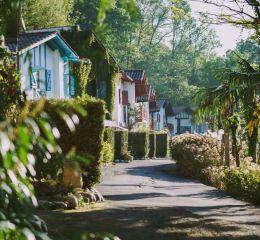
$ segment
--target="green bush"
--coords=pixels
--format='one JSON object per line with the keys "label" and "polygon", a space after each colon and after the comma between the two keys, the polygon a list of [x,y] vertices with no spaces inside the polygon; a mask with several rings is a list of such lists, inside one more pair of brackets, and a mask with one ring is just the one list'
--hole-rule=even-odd
{"label": "green bush", "polygon": [[[58,127],[61,136],[58,141],[64,155],[70,153],[73,149],[74,155],[90,159],[89,164],[82,163],[82,169],[84,173],[83,178],[85,188],[92,186],[100,180],[101,172],[101,157],[103,140],[105,108],[103,101],[90,98],[77,98],[69,100],[51,100],[46,102],[45,111],[50,115],[52,123]],[[64,120],[68,123],[67,124],[63,122]],[[70,114],[72,117],[68,118]],[[86,114],[83,114],[85,110]]]}
{"label": "green bush", "polygon": [[112,145],[112,146],[114,150],[115,144],[115,129],[113,128],[106,128],[104,134],[104,141]]}
{"label": "green bush", "polygon": [[110,143],[106,142],[104,142],[103,145],[103,155],[102,159],[103,163],[108,163],[113,162],[114,158],[114,149]]}
{"label": "green bush", "polygon": [[128,135],[128,148],[130,151],[132,156],[136,159],[145,159],[148,157],[149,151],[149,133],[147,132],[129,132]]}
{"label": "green bush", "polygon": [[171,148],[172,156],[175,161],[176,159],[176,164],[179,172],[184,176],[189,177],[196,179],[203,180],[203,171],[209,167],[218,166],[221,164],[221,158],[219,146],[218,142],[213,138],[206,136],[197,135],[189,134],[184,134],[176,136],[172,139]]}
{"label": "green bush", "polygon": [[149,135],[149,158],[156,158],[156,133],[154,132],[150,132]]}
{"label": "green bush", "polygon": [[126,131],[115,131],[115,159],[118,160],[125,159],[125,157],[128,153],[128,132]]}
{"label": "green bush", "polygon": [[256,204],[260,204],[260,166],[256,164],[250,163],[249,162],[245,160],[241,167],[226,169],[224,172],[224,176],[222,179],[224,190],[229,194],[234,197],[251,202]]}
{"label": "green bush", "polygon": [[169,138],[167,133],[157,133],[156,136],[156,157],[163,158],[167,157],[168,155],[169,142]]}

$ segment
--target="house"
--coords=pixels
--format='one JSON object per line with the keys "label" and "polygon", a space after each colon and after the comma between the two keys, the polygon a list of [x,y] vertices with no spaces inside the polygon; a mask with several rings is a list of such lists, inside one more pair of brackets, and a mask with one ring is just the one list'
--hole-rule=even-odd
{"label": "house", "polygon": [[177,107],[173,107],[173,116],[168,117],[168,123],[172,124],[173,126],[173,130],[172,128],[171,134],[174,135],[185,133],[187,132],[192,133],[202,133],[207,132],[208,128],[206,123],[198,124],[196,124],[193,118],[193,111],[190,107],[186,106],[175,106]]}
{"label": "house", "polygon": [[156,104],[150,105],[150,111],[151,125],[151,129],[158,131],[160,131],[165,128],[168,128],[171,132],[173,129],[173,125],[170,123],[169,123],[168,119],[173,116],[173,111],[171,103],[166,99],[158,99],[157,101],[156,99]]}
{"label": "house", "polygon": [[114,123],[110,122],[112,119],[114,105],[115,87],[115,82],[120,79],[121,73],[121,69],[120,67],[108,50],[102,43],[91,29],[82,29],[78,26],[65,26],[63,27],[57,27],[38,30],[34,30],[33,32],[36,33],[54,31],[58,32],[61,37],[68,43],[77,54],[80,59],[89,59],[91,63],[91,71],[88,80],[87,84],[86,93],[91,96],[96,97],[105,101],[106,105],[107,115],[106,113],[107,124],[113,125]]}
{"label": "house", "polygon": [[134,113],[132,117],[131,115],[131,111],[135,106],[135,83],[133,79],[124,72],[122,72],[120,79],[116,82],[115,89],[115,94],[114,109],[112,119],[112,121],[116,123],[115,126],[117,126],[125,128],[132,128],[132,127],[135,123],[135,118]]}
{"label": "house", "polygon": [[134,81],[135,85],[135,108],[137,113],[136,116],[136,120],[137,124],[148,127],[150,122],[149,119],[149,89],[148,82],[145,71],[143,70],[125,70],[125,74],[127,74]]}
{"label": "house", "polygon": [[47,31],[43,32],[25,32],[20,34],[18,40],[19,41],[10,39],[6,43],[6,45],[11,52],[16,55],[18,48],[19,56],[18,62],[19,64],[19,68],[21,75],[21,90],[27,94],[28,99],[36,99],[42,96],[49,98],[69,98],[75,95],[75,80],[70,71],[70,64],[76,61],[80,61],[78,56],[75,52],[57,31]]}

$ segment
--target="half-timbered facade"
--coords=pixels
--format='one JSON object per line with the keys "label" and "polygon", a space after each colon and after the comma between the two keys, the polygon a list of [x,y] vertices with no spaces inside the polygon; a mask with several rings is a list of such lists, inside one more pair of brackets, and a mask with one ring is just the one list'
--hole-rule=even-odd
{"label": "half-timbered facade", "polygon": [[173,116],[169,117],[168,118],[168,123],[172,125],[173,127],[171,134],[174,135],[180,134],[188,132],[191,133],[203,133],[207,131],[207,125],[206,123],[200,124],[196,124],[193,118],[193,110],[189,107],[183,106],[179,106],[177,107],[173,107]]}
{"label": "half-timbered facade", "polygon": [[21,90],[24,91],[29,99],[36,99],[42,96],[49,98],[69,98],[75,95],[75,80],[70,70],[70,64],[74,61],[79,61],[79,57],[59,34],[55,31],[45,32],[26,32],[19,35],[18,41],[8,41],[6,45],[13,54],[16,54],[17,48],[19,52],[19,67],[21,75]]}

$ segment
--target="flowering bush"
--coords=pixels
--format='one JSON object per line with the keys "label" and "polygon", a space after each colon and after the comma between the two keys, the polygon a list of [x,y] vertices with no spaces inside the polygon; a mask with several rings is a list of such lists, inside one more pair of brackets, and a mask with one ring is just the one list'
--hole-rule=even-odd
{"label": "flowering bush", "polygon": [[208,167],[219,166],[221,165],[221,152],[219,142],[215,139],[211,137],[191,134],[183,134],[177,136],[172,139],[171,146],[172,156],[175,161],[176,159],[176,164],[179,171],[182,175],[193,178],[202,180],[205,178],[203,173]]}
{"label": "flowering bush", "polygon": [[251,162],[251,158],[246,158],[242,163],[240,167],[233,168],[227,169],[224,171],[224,175],[222,179],[220,180],[223,182],[223,186],[224,190],[232,196],[255,203],[256,204],[260,204],[260,166]]}

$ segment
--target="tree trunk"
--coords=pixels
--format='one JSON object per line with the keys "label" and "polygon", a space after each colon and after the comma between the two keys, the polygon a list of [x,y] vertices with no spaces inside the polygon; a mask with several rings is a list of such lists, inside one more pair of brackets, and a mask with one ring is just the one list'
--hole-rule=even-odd
{"label": "tree trunk", "polygon": [[225,166],[231,167],[230,166],[230,153],[229,138],[229,129],[225,127],[224,130],[224,142],[225,154],[224,152],[225,158]]}

